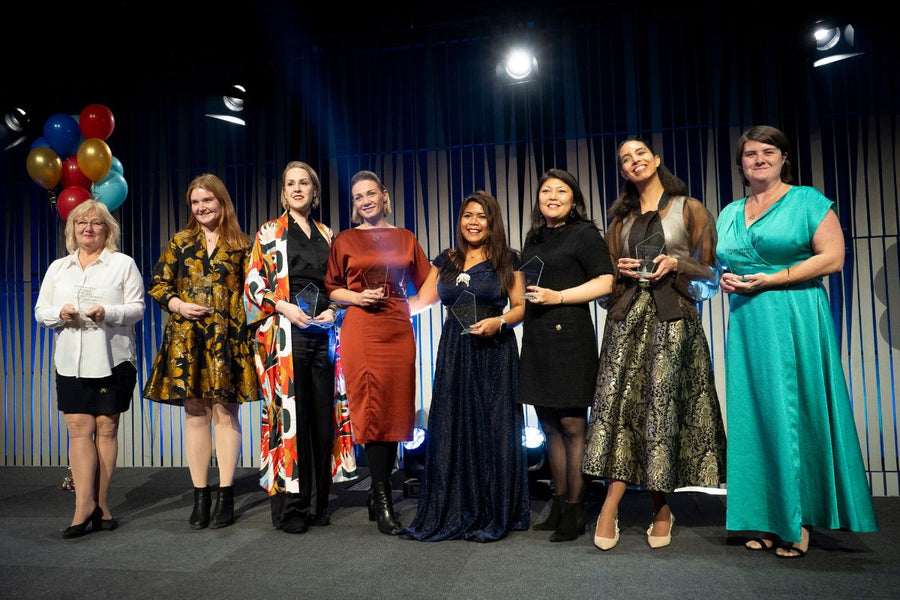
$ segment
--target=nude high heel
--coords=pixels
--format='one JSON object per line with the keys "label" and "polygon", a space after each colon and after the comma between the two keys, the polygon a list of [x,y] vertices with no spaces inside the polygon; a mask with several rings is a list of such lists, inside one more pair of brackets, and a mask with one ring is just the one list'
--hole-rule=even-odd
{"label": "nude high heel", "polygon": [[669,530],[666,536],[655,536],[651,535],[653,527],[653,522],[647,530],[647,537],[648,543],[652,549],[662,548],[669,545],[671,542],[672,531],[674,524],[674,515],[670,513]]}
{"label": "nude high heel", "polygon": [[[595,534],[593,540],[595,546],[602,551],[607,551],[615,547],[619,541],[620,533],[618,525],[618,519],[616,516],[615,523],[615,536],[611,538],[602,537],[596,534],[597,530],[595,526]],[[597,523],[599,524],[600,517],[598,515]]]}

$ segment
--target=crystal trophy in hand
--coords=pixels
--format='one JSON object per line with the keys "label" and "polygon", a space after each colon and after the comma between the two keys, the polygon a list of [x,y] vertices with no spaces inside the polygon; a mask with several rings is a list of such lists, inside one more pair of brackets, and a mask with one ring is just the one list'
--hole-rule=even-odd
{"label": "crystal trophy in hand", "polygon": [[377,264],[367,269],[363,274],[364,285],[367,290],[376,290],[380,288],[382,291],[382,299],[388,298],[388,267],[384,264]]}
{"label": "crystal trophy in hand", "polygon": [[209,277],[202,275],[193,280],[191,284],[190,295],[190,301],[205,308],[210,309],[213,302],[213,293],[214,289],[212,281]]}
{"label": "crystal trophy in hand", "polygon": [[656,267],[654,261],[659,255],[663,253],[665,246],[665,238],[662,233],[657,232],[635,246],[635,258],[641,262],[640,266],[636,268],[634,272],[640,275],[640,280],[645,282],[645,276],[653,273]]}
{"label": "crystal trophy in hand", "polygon": [[[317,315],[320,302],[320,292],[316,284],[308,283],[301,291],[295,295],[295,300],[298,307],[312,319]],[[323,324],[310,322],[308,326],[313,327],[319,327],[326,328],[332,325],[329,323]]]}
{"label": "crystal trophy in hand", "polygon": [[100,303],[100,299],[96,289],[92,286],[82,285],[75,285],[76,301],[76,309],[78,312],[79,324],[82,329],[96,329],[100,326],[85,314],[91,307]]}
{"label": "crystal trophy in hand", "polygon": [[538,286],[539,284],[544,264],[540,258],[535,256],[524,263],[518,270],[524,277],[524,287],[527,293],[521,298],[534,301],[535,297],[528,294],[527,290],[529,286]]}
{"label": "crystal trophy in hand", "polygon": [[308,283],[301,291],[295,295],[295,299],[297,306],[311,318],[316,317],[319,298],[319,288],[314,284]]}
{"label": "crystal trophy in hand", "polygon": [[451,307],[450,311],[463,328],[461,335],[469,334],[472,330],[471,326],[477,322],[476,297],[472,292],[466,291],[462,291],[460,295]]}

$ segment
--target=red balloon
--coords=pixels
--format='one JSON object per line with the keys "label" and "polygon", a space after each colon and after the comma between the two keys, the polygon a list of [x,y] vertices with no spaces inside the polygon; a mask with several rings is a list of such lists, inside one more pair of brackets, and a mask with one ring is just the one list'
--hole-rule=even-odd
{"label": "red balloon", "polygon": [[57,199],[57,209],[60,216],[64,221],[68,218],[70,212],[78,205],[87,200],[91,199],[91,193],[83,187],[72,186],[64,189],[59,195]]}
{"label": "red balloon", "polygon": [[92,104],[85,107],[79,115],[79,127],[81,132],[85,139],[98,138],[105,141],[112,133],[115,125],[115,121],[112,113],[109,108],[101,104]]}
{"label": "red balloon", "polygon": [[62,166],[61,183],[64,188],[75,186],[84,188],[90,191],[92,181],[79,169],[76,156],[72,156],[63,161]]}

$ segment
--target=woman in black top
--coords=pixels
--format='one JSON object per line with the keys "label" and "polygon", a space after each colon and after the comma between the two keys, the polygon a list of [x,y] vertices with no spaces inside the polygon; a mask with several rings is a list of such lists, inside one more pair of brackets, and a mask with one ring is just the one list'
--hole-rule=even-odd
{"label": "woman in black top", "polygon": [[[283,173],[282,203],[286,212],[280,217],[263,225],[257,234],[247,275],[245,297],[249,325],[255,326],[258,347],[257,368],[262,396],[267,402],[261,429],[261,484],[270,494],[273,525],[287,533],[305,533],[309,525],[329,525],[327,502],[332,479],[332,445],[334,438],[334,363],[330,348],[334,341],[335,308],[329,305],[325,292],[324,278],[333,235],[330,229],[310,216],[311,209],[318,206],[320,194],[319,178],[311,167],[303,162],[289,162]],[[316,489],[316,507],[311,507],[313,481]]]}
{"label": "woman in black top", "polygon": [[528,286],[520,366],[520,402],[533,405],[547,440],[547,454],[555,489],[549,518],[533,527],[539,530],[553,530],[550,541],[573,541],[584,531],[585,519],[583,500],[584,483],[581,467],[586,435],[587,409],[592,403],[596,382],[598,350],[588,303],[611,292],[613,279],[608,250],[601,233],[587,216],[584,198],[576,179],[566,171],[552,168],[541,177],[532,216],[532,228],[526,237],[522,258],[523,265],[536,256],[544,265],[538,286]]}

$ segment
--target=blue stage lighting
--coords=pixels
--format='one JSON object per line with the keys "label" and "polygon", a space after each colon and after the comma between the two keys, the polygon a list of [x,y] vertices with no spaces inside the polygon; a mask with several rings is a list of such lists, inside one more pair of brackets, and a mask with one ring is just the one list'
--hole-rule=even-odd
{"label": "blue stage lighting", "polygon": [[527,426],[523,428],[522,441],[523,445],[528,449],[537,449],[544,445],[545,441],[545,436],[540,428],[531,426]]}
{"label": "blue stage lighting", "polygon": [[404,452],[414,452],[422,446],[426,438],[426,430],[420,427],[414,427],[413,434],[413,439],[402,444],[403,446]]}

